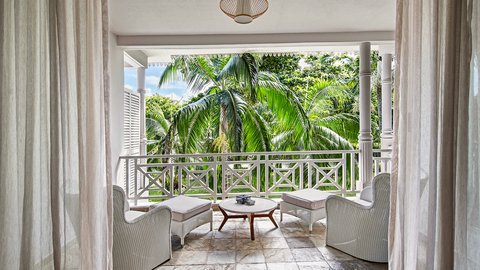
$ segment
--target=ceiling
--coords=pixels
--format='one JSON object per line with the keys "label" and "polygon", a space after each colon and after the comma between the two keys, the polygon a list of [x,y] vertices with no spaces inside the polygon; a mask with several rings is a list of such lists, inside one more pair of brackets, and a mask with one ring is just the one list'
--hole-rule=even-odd
{"label": "ceiling", "polygon": [[393,46],[395,19],[395,0],[269,0],[269,9],[265,14],[247,25],[239,25],[219,10],[219,0],[110,0],[110,31],[117,35],[117,46],[133,52],[134,58],[146,58],[148,62],[169,62],[172,55],[193,54],[221,54],[253,52],[281,53],[290,52],[327,51],[357,51],[359,42],[370,41],[374,50],[382,46]]}
{"label": "ceiling", "polygon": [[192,35],[251,34],[312,33],[370,32],[375,31],[393,31],[395,22],[395,0],[269,0],[269,9],[264,15],[247,25],[239,25],[221,12],[219,8],[219,0],[111,0],[109,5],[111,30],[116,35]]}

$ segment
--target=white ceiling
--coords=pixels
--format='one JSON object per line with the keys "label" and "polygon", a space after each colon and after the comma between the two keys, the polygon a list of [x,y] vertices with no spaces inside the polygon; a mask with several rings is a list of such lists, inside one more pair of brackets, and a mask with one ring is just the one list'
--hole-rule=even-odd
{"label": "white ceiling", "polygon": [[360,42],[371,41],[373,49],[379,49],[379,45],[392,47],[393,43],[395,23],[395,0],[269,0],[269,9],[264,15],[247,25],[240,25],[222,13],[219,7],[219,0],[110,0],[110,20],[111,31],[117,35],[117,45],[127,50],[133,50],[132,57],[135,59],[142,55],[149,63],[170,62],[172,55],[193,54],[222,54],[252,52],[283,53],[288,52],[329,51],[357,51]]}
{"label": "white ceiling", "polygon": [[268,12],[248,25],[239,25],[220,11],[219,6],[219,0],[110,0],[110,15],[112,32],[120,36],[135,35],[183,35],[252,34],[313,33],[369,32],[384,31],[393,31],[395,22],[395,0],[269,0],[270,6]]}

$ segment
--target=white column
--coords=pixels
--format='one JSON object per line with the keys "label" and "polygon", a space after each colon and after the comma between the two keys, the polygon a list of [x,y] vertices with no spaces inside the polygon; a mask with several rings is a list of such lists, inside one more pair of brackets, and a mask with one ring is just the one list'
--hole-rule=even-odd
{"label": "white column", "polygon": [[382,71],[381,75],[382,85],[382,126],[381,141],[382,149],[392,149],[393,138],[392,115],[392,54],[386,53],[382,55]]}
{"label": "white column", "polygon": [[146,155],[146,134],[145,129],[146,131],[145,110],[145,92],[146,94],[145,85],[145,67],[138,67],[137,70],[137,88],[138,86],[137,92],[139,93],[140,99],[140,155]]}
{"label": "white column", "polygon": [[360,154],[359,159],[360,181],[358,189],[362,189],[370,184],[372,179],[372,172],[373,154],[372,145],[371,122],[371,113],[370,109],[371,101],[371,75],[370,56],[371,46],[370,42],[365,42],[360,44],[360,70],[359,74],[360,78],[360,123],[359,146]]}

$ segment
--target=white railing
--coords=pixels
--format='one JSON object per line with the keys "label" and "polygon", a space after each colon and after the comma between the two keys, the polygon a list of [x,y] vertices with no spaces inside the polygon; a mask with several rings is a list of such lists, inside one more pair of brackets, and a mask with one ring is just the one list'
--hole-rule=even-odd
{"label": "white railing", "polygon": [[[357,185],[359,173],[358,162],[359,150],[327,150],[325,151],[274,152],[250,153],[206,154],[139,156],[124,156],[120,158],[124,179],[124,185],[128,198],[136,204],[139,200],[150,199],[163,199],[175,196],[180,194],[208,198],[215,200],[241,194],[251,194],[255,196],[273,197],[278,196],[283,192],[307,188],[326,190],[333,193],[350,194],[358,192]],[[389,151],[381,150],[374,150],[374,174],[388,171],[390,167]]]}
{"label": "white railing", "polygon": [[389,149],[374,149],[373,152],[373,175],[375,175],[386,172],[390,173],[392,168],[392,164],[391,159],[392,151]]}

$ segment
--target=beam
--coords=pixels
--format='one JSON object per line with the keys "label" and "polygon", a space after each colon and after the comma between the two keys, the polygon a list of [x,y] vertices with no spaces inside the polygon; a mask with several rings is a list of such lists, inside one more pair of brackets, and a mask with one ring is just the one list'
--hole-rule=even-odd
{"label": "beam", "polygon": [[394,40],[394,31],[371,31],[369,32],[343,32],[321,33],[295,33],[273,34],[228,34],[206,35],[153,35],[117,36],[117,45],[126,48],[135,48],[139,49],[154,48],[174,48],[178,49],[183,47],[192,48],[202,47],[243,46],[265,46],[305,44],[324,44],[340,45],[348,43],[352,45],[368,40],[377,45],[386,44],[391,44]]}
{"label": "beam", "polygon": [[148,59],[147,55],[143,52],[139,50],[130,50],[128,51],[124,51],[124,61],[129,65],[132,67],[138,68],[142,67],[147,68],[148,66]]}

